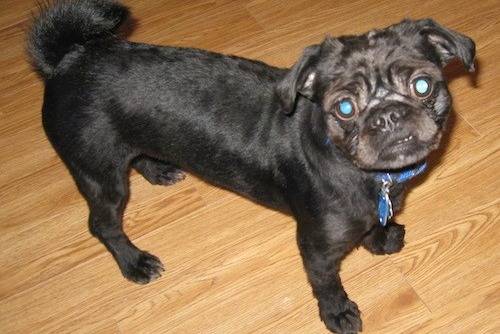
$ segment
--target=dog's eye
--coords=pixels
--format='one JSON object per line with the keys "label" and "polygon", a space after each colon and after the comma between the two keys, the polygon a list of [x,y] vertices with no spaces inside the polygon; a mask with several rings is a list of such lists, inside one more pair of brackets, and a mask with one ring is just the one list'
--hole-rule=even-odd
{"label": "dog's eye", "polygon": [[338,117],[343,120],[348,120],[354,117],[356,113],[356,107],[352,100],[348,98],[345,98],[341,100],[336,104],[335,110]]}
{"label": "dog's eye", "polygon": [[412,83],[412,89],[415,95],[420,98],[424,98],[429,96],[431,94],[432,90],[432,82],[430,78],[426,77],[417,77]]}

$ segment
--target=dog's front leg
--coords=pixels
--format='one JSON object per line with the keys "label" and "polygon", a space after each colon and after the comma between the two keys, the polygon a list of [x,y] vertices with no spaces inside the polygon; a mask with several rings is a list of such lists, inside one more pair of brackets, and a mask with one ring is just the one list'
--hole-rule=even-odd
{"label": "dog's front leg", "polygon": [[[304,222],[298,221],[298,243],[310,284],[317,299],[321,318],[329,330],[336,333],[356,333],[362,330],[362,323],[357,305],[349,299],[342,285],[339,274],[340,262],[353,248],[353,244],[349,232],[345,233],[339,233],[328,231],[328,225],[317,222]],[[341,223],[331,222],[331,224],[336,224],[335,229],[338,229]]]}

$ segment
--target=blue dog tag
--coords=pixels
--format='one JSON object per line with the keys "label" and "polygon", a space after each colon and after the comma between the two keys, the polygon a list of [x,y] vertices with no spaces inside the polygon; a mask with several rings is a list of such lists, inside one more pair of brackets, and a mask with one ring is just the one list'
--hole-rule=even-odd
{"label": "blue dog tag", "polygon": [[393,217],[393,209],[391,200],[389,196],[390,190],[393,184],[397,184],[405,182],[419,174],[423,172],[426,168],[427,164],[423,161],[421,164],[417,165],[410,169],[405,170],[397,173],[382,173],[376,174],[375,179],[381,183],[380,189],[378,193],[378,214],[379,222],[382,226],[386,226],[387,222]]}
{"label": "blue dog tag", "polygon": [[389,190],[392,183],[388,182],[384,182],[382,186],[378,195],[378,215],[379,221],[382,226],[386,226],[387,222],[392,218],[393,214],[392,203],[389,197]]}

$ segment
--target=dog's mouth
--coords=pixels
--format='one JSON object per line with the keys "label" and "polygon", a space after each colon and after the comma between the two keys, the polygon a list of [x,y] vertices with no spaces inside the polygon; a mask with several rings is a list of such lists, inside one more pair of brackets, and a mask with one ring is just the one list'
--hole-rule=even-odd
{"label": "dog's mouth", "polygon": [[364,157],[359,155],[356,164],[360,167],[369,170],[389,170],[400,169],[408,167],[418,163],[426,159],[429,153],[437,147],[438,138],[434,138],[429,141],[422,141],[417,134],[406,134],[393,139],[389,142],[377,153],[374,151],[371,159],[361,159]]}
{"label": "dog's mouth", "polygon": [[423,148],[423,143],[414,135],[410,134],[391,141],[381,153],[382,156],[387,155],[406,155],[410,152],[411,153],[419,149]]}
{"label": "dog's mouth", "polygon": [[425,159],[430,152],[437,146],[434,140],[429,142],[420,140],[418,136],[413,134],[408,134],[390,142],[380,153],[378,159],[380,166],[376,166],[378,167],[390,169],[404,168],[415,164]]}
{"label": "dog's mouth", "polygon": [[399,151],[404,151],[411,147],[415,145],[417,141],[417,138],[413,135],[408,135],[406,136],[401,138],[393,141],[391,143],[389,146],[391,150],[396,152]]}
{"label": "dog's mouth", "polygon": [[[442,133],[436,128],[422,121],[416,121],[407,126],[401,126],[398,130],[388,134],[380,133],[373,134],[368,131],[364,131],[360,136],[356,144],[353,160],[358,167],[367,170],[395,170],[405,168],[421,162],[426,159],[429,154],[438,147]],[[422,125],[429,125],[425,127]]]}

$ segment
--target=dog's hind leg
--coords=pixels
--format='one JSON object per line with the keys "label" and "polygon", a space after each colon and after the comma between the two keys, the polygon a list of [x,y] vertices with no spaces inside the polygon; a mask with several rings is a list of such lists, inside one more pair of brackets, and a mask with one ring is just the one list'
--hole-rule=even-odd
{"label": "dog's hind leg", "polygon": [[111,163],[100,162],[98,171],[94,167],[91,173],[72,164],[70,166],[79,189],[86,199],[90,210],[89,221],[89,227],[92,234],[100,240],[113,255],[121,271],[126,278],[137,283],[145,284],[159,277],[163,268],[162,264],[157,257],[139,249],[131,242],[123,230],[122,222],[124,209],[128,198],[128,163],[116,163],[119,159],[115,157]]}
{"label": "dog's hind leg", "polygon": [[132,167],[138,171],[142,176],[152,184],[167,185],[171,185],[184,179],[185,175],[181,170],[170,164],[156,159],[151,158],[141,155],[135,159],[132,163]]}

